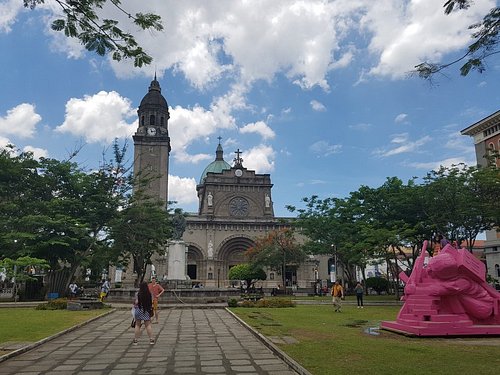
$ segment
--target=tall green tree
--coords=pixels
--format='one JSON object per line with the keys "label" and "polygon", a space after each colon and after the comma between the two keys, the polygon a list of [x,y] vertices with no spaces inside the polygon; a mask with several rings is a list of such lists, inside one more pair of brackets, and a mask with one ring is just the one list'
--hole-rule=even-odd
{"label": "tall green tree", "polygon": [[111,235],[115,257],[120,265],[128,265],[130,258],[133,262],[133,271],[137,274],[136,285],[143,281],[146,273],[147,267],[151,262],[153,255],[164,252],[168,239],[172,238],[172,228],[171,219],[169,213],[165,211],[163,202],[150,199],[144,199],[136,194],[125,207],[121,210],[111,226]]}
{"label": "tall green tree", "polygon": [[450,240],[455,241],[459,244],[465,240],[470,251],[474,245],[475,240],[479,233],[492,229],[500,224],[498,220],[500,207],[498,201],[500,194],[500,177],[497,169],[490,167],[480,168],[467,166],[462,164],[449,167],[442,167],[438,170],[429,172],[425,178],[425,196],[427,200],[424,209],[429,221],[437,228],[437,232],[443,234]]}
{"label": "tall green tree", "polygon": [[[107,6],[113,7],[132,21],[135,26],[142,30],[157,31],[163,30],[160,16],[152,13],[138,13],[132,14],[123,8],[120,0],[55,0],[62,12],[62,17],[53,21],[51,26],[53,30],[63,32],[66,37],[75,38],[88,50],[102,56],[110,53],[114,61],[119,61],[123,59],[133,59],[135,67],[151,64],[152,59],[136,41],[132,34],[123,30],[117,20],[104,18],[101,17],[102,9]],[[23,0],[25,7],[32,9],[45,2],[45,0]]]}
{"label": "tall green tree", "polygon": [[[5,254],[15,258],[28,255],[34,257],[44,259],[50,264],[49,280],[54,279],[50,276],[63,271],[67,276],[61,285],[51,285],[52,291],[64,292],[78,268],[84,266],[98,253],[107,247],[106,228],[117,212],[124,199],[122,188],[125,171],[120,161],[113,165],[104,163],[100,170],[87,172],[69,160],[63,161],[47,159],[34,160],[31,154],[8,152],[4,150],[0,155],[0,163],[11,173],[0,180],[0,205],[5,209],[0,216],[0,243],[5,244],[9,251]],[[115,144],[115,150],[121,158],[126,151]],[[19,193],[12,195],[11,190]]]}
{"label": "tall green tree", "polygon": [[32,199],[31,188],[33,180],[38,178],[37,169],[38,165],[38,161],[34,160],[32,153],[20,153],[11,145],[5,148],[0,148],[0,248],[3,250],[1,256],[15,258],[26,254],[22,254],[24,240],[31,238],[31,234],[21,230],[19,223],[20,219],[31,212],[30,206]]}

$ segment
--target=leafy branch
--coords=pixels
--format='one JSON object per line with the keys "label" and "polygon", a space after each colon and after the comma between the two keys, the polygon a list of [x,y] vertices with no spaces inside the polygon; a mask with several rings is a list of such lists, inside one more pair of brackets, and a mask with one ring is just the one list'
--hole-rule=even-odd
{"label": "leafy branch", "polygon": [[[500,53],[498,49],[499,40],[500,18],[500,8],[497,7],[490,10],[490,12],[483,18],[482,22],[471,25],[468,29],[471,30],[479,29],[471,35],[474,40],[474,42],[468,46],[466,53],[457,59],[451,62],[443,64],[428,62],[423,62],[415,66],[414,70],[410,72],[410,76],[416,75],[421,78],[431,80],[434,75],[441,72],[451,66],[464,61],[466,62],[460,68],[461,76],[467,76],[471,70],[475,70],[482,74],[486,69],[485,60],[494,55]],[[449,14],[456,9],[461,10],[469,8],[470,4],[470,0],[449,0],[444,4],[445,10],[445,14]]]}
{"label": "leafy branch", "polygon": [[[88,51],[94,52],[101,56],[108,54],[112,55],[113,60],[119,61],[129,58],[133,59],[135,68],[152,63],[152,59],[136,41],[133,35],[122,30],[119,26],[119,22],[112,19],[101,19],[97,13],[97,9],[102,9],[108,0],[55,0],[60,6],[65,17],[57,19],[52,22],[51,27],[54,31],[62,31],[66,36],[79,39]],[[163,31],[161,16],[151,13],[141,13],[131,14],[121,7],[121,0],[109,0],[117,9],[143,30],[150,30]],[[26,8],[34,9],[38,4],[43,4],[46,0],[23,0]]]}

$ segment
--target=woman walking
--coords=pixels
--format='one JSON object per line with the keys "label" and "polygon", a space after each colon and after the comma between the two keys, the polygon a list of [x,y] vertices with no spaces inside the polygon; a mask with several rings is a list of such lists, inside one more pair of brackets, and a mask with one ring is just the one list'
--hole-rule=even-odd
{"label": "woman walking", "polygon": [[153,313],[152,296],[149,290],[147,282],[141,282],[134,303],[134,315],[136,322],[135,327],[133,344],[136,345],[141,334],[141,327],[143,323],[150,340],[150,344],[152,345],[156,342],[153,337],[153,333],[151,324],[151,320]]}

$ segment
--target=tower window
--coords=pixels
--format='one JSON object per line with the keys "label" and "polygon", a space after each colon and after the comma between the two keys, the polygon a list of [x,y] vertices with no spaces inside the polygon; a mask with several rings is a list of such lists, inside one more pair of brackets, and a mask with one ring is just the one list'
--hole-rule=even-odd
{"label": "tower window", "polygon": [[144,126],[145,124],[145,120],[143,115],[141,118],[141,125]]}
{"label": "tower window", "polygon": [[164,124],[164,119],[163,115],[160,119],[160,125],[163,126]]}
{"label": "tower window", "polygon": [[150,125],[155,125],[155,115],[150,115]]}

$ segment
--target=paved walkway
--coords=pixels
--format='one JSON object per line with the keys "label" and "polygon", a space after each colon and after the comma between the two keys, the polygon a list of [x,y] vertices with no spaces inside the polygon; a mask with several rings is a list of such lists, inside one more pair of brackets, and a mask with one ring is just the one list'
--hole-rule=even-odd
{"label": "paved walkway", "polygon": [[160,324],[152,325],[157,342],[153,345],[149,345],[149,339],[144,331],[137,346],[132,345],[133,330],[130,326],[131,315],[129,310],[117,310],[108,315],[51,340],[31,350],[0,363],[0,374],[30,375],[35,374],[53,374],[57,375],[76,374],[96,375],[163,374],[260,374],[287,375],[298,374],[290,366],[224,309],[163,309],[160,315]]}

